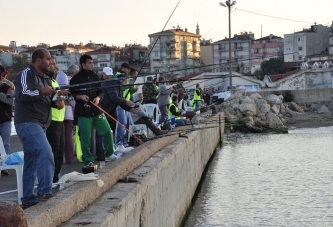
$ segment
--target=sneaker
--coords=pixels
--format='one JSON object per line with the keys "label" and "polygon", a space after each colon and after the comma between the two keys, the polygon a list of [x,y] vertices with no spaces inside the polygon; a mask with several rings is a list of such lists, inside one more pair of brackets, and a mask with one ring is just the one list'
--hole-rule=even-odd
{"label": "sneaker", "polygon": [[40,195],[42,194],[38,194],[38,200],[41,201],[45,201],[53,197],[53,194],[46,194]]}
{"label": "sneaker", "polygon": [[119,150],[123,153],[127,153],[135,148],[132,147],[126,147],[126,148]]}
{"label": "sneaker", "polygon": [[7,170],[1,170],[1,175],[9,175],[9,171]]}
{"label": "sneaker", "polygon": [[39,203],[37,202],[33,203],[22,203],[21,206],[22,209],[26,209]]}
{"label": "sneaker", "polygon": [[107,162],[113,161],[118,159],[119,157],[116,155],[114,154],[109,157],[106,157],[105,160]]}
{"label": "sneaker", "polygon": [[119,150],[116,150],[114,153],[114,155],[118,157],[119,158],[122,154],[123,153]]}

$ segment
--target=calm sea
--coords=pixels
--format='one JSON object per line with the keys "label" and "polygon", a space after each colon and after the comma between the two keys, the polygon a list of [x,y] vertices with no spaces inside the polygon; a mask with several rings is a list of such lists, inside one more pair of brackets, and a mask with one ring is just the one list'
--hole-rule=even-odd
{"label": "calm sea", "polygon": [[241,134],[229,134],[225,139],[225,146],[217,152],[205,175],[203,183],[185,227],[200,226],[304,226],[333,226],[333,126],[324,128],[298,129],[290,130],[288,134],[268,134],[264,135],[254,134],[245,135]]}

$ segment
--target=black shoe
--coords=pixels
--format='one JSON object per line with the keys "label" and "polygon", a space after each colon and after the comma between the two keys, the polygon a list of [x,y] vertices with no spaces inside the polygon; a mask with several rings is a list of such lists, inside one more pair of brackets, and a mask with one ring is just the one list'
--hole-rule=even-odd
{"label": "black shoe", "polygon": [[33,203],[29,203],[31,204],[27,203],[22,203],[21,206],[22,209],[26,209],[39,203],[37,202]]}
{"label": "black shoe", "polygon": [[9,171],[7,170],[1,170],[1,175],[9,175]]}
{"label": "black shoe", "polygon": [[45,201],[53,197],[53,194],[43,194],[45,195],[38,194],[38,200],[41,201]]}

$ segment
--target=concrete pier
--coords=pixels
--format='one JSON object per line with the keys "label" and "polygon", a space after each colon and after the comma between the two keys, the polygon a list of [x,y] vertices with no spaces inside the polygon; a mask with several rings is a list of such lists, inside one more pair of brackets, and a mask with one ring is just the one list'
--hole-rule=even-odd
{"label": "concrete pier", "polygon": [[[155,226],[179,226],[195,192],[203,171],[215,148],[219,141],[219,127],[194,131],[185,135],[188,137],[181,137],[174,135],[147,142],[148,147],[142,145],[113,162],[107,163],[105,167],[96,172],[105,183],[100,189],[95,181],[78,183],[62,191],[57,192],[53,198],[25,210],[25,214],[30,227],[66,226],[136,226]],[[118,182],[118,180],[127,176],[136,178],[138,182],[130,183]],[[224,128],[222,123],[222,134]]]}

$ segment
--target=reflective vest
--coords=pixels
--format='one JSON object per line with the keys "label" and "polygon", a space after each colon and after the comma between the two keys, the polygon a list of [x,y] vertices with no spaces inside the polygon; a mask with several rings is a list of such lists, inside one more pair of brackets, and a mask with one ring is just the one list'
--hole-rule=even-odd
{"label": "reflective vest", "polygon": [[136,93],[135,92],[135,85],[134,87],[134,88],[133,88],[129,86],[131,83],[133,79],[134,78],[129,78],[128,81],[128,86],[125,86],[125,89],[123,91],[123,96],[125,100],[129,101],[132,94]]}
{"label": "reflective vest", "polygon": [[[168,112],[168,116],[169,118],[173,116],[173,115],[170,110],[171,106],[174,106],[176,110],[176,112],[179,112],[179,110],[177,106],[173,103],[172,102],[169,106]],[[177,120],[181,118],[179,116],[175,116],[175,120]]]}
{"label": "reflective vest", "polygon": [[[159,91],[159,88],[156,84],[154,85],[157,91]],[[158,99],[159,95],[156,95],[156,99]]]}
{"label": "reflective vest", "polygon": [[[64,121],[65,109],[65,107],[59,110],[60,109],[54,108],[52,106],[51,110],[52,114],[52,121],[60,121],[58,122]],[[52,87],[54,88],[58,88],[59,86],[59,85],[56,80],[52,79],[51,81],[52,83]],[[61,102],[63,102],[62,100]]]}
{"label": "reflective vest", "polygon": [[193,97],[194,101],[201,101],[201,96],[197,94],[196,90],[197,92],[197,90],[200,91],[199,88],[196,88],[194,92],[194,99]]}

